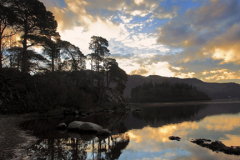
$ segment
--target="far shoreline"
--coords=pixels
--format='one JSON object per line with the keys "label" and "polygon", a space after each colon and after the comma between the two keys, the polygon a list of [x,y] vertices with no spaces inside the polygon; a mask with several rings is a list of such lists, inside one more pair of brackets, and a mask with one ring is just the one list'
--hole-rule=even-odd
{"label": "far shoreline", "polygon": [[230,103],[240,103],[240,99],[238,98],[230,98],[232,99],[228,98],[230,99],[216,99],[201,101],[191,101],[175,102],[159,102],[155,103],[157,102],[149,103],[129,103],[130,106],[135,108],[138,107],[147,107],[152,106],[150,107],[155,107],[160,106],[158,107],[171,106],[177,106],[188,105],[192,105],[209,104],[213,104]]}

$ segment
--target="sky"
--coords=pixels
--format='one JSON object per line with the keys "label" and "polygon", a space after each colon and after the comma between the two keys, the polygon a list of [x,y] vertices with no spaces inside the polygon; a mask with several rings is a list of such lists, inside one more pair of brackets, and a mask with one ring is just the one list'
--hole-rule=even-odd
{"label": "sky", "polygon": [[240,83],[240,0],[40,0],[46,6],[47,10],[51,11],[58,23],[58,30],[62,39],[70,42],[79,47],[83,54],[87,55],[92,52],[88,48],[92,36],[100,36],[107,39],[109,43],[110,57],[115,58],[121,68],[125,70],[127,74],[133,75],[136,74],[145,76],[154,75],[158,75],[166,77],[191,78],[197,78],[206,82],[233,82]]}

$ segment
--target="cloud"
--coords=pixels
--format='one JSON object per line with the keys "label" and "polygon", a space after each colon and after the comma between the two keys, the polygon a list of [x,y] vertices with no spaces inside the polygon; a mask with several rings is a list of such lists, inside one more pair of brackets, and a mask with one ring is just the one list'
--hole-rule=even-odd
{"label": "cloud", "polygon": [[134,0],[134,1],[137,5],[141,5],[140,4],[144,3],[144,0]]}
{"label": "cloud", "polygon": [[202,77],[201,79],[207,81],[214,81],[227,80],[240,79],[240,70],[238,71],[232,71],[228,69],[216,69],[212,70],[206,70],[202,72],[201,71]]}
{"label": "cloud", "polygon": [[[82,26],[86,27],[90,24],[98,19],[98,18],[102,20],[108,19],[112,17],[120,12],[122,12],[126,15],[131,17],[138,16],[144,17],[150,14],[150,13],[154,14],[158,18],[171,18],[174,16],[165,16],[171,14],[173,8],[166,9],[161,6],[161,1],[155,0],[121,0],[115,1],[103,0],[99,1],[93,0],[66,0],[64,5],[58,0],[54,1],[54,5],[51,1],[45,0],[40,0],[44,3],[48,10],[52,11],[58,22],[62,22],[59,29],[63,31],[63,30],[71,28],[74,26]],[[176,14],[174,10],[172,14]],[[67,21],[69,23],[63,23]]]}
{"label": "cloud", "polygon": [[150,72],[148,70],[141,68],[139,69],[137,69],[130,72],[130,75],[146,75]]}
{"label": "cloud", "polygon": [[120,31],[119,26],[117,26],[110,21],[103,21],[100,19],[96,19],[98,20],[90,25],[89,26],[87,32],[84,27],[75,27],[72,29],[66,30],[63,32],[61,34],[62,39],[66,39],[71,41],[74,45],[79,46],[82,51],[85,55],[90,53],[91,52],[89,49],[89,45],[91,38],[93,35],[97,36],[101,36],[109,40],[112,38],[116,38],[119,37]]}
{"label": "cloud", "polygon": [[[240,6],[239,1],[227,0],[209,1],[211,0],[180,2],[180,1],[144,0],[124,0],[114,1],[104,0],[100,1],[92,0],[67,0],[63,1],[57,0],[51,1],[41,0],[46,5],[48,10],[52,11],[58,22],[58,29],[63,40],[67,40],[79,47],[85,55],[91,52],[88,48],[91,36],[95,35],[105,37],[109,42],[109,47],[111,55],[128,74],[139,74],[147,76],[152,74],[170,77],[191,78],[200,78],[207,81],[230,79],[235,77],[232,75],[238,75],[238,71],[232,68],[240,64],[240,56],[238,52],[240,49]],[[207,73],[207,69],[214,70],[218,70],[229,67],[229,74],[215,76]],[[190,6],[185,6],[186,2]],[[202,74],[206,71],[205,75]],[[231,72],[235,72],[230,75]]]}
{"label": "cloud", "polygon": [[240,44],[239,38],[240,32],[240,6],[239,1],[229,0],[220,0],[206,3],[202,6],[200,8],[190,9],[183,15],[181,15],[171,20],[158,30],[160,30],[157,41],[158,43],[163,44],[176,48],[181,48],[184,50],[178,54],[180,54],[178,61],[184,63],[191,61],[203,59],[207,58],[211,58],[214,60],[222,60],[221,64],[226,63],[233,63],[240,64],[240,58],[238,53]]}
{"label": "cloud", "polygon": [[217,37],[213,40],[207,45],[208,50],[212,51],[212,58],[215,60],[221,60],[221,63],[219,64],[228,63],[233,63],[240,64],[240,53],[239,55],[240,47],[240,24],[234,24],[233,26],[226,31],[227,32]]}
{"label": "cloud", "polygon": [[195,76],[195,72],[191,72],[185,73],[178,72],[174,74],[175,77],[182,78],[194,78]]}

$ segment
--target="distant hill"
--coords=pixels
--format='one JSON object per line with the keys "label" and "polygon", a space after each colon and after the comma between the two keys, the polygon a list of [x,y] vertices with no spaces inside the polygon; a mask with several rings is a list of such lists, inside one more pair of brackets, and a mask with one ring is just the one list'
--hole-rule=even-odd
{"label": "distant hill", "polygon": [[215,99],[237,98],[240,98],[240,84],[234,83],[207,83],[195,78],[191,78],[183,79],[171,77],[163,77],[155,75],[153,75],[146,77],[138,75],[129,75],[128,77],[128,81],[126,85],[126,87],[124,91],[124,97],[131,97],[131,89],[146,82],[152,81],[153,83],[156,82],[161,83],[165,81],[169,81],[171,83],[185,83],[190,84],[196,87],[197,89],[198,90],[203,92],[207,94],[210,98]]}

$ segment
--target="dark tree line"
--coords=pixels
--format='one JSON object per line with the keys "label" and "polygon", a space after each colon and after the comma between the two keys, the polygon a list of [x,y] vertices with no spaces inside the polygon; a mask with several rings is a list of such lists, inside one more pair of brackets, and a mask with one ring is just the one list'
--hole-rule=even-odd
{"label": "dark tree line", "polygon": [[[56,31],[57,27],[57,22],[51,12],[47,11],[43,3],[38,0],[1,0],[0,5],[0,66],[0,71],[3,67],[14,68],[18,68],[22,73],[36,72],[49,70],[53,71],[57,69],[58,71],[64,68],[70,70],[79,70],[85,68],[85,62],[86,56],[84,56],[80,49],[69,42],[61,40],[60,34]],[[38,54],[34,49],[34,47],[41,47],[43,52]],[[16,39],[20,36],[20,40]],[[59,62],[56,65],[55,62]]]}
{"label": "dark tree line", "polygon": [[[45,8],[44,4],[38,0],[1,0],[0,3],[0,87],[0,112],[7,113],[12,111],[19,113],[37,111],[43,112],[58,107],[65,107],[79,109],[94,109],[98,107],[103,107],[123,104],[123,92],[127,78],[127,74],[118,65],[115,59],[109,58],[110,52],[108,49],[109,44],[105,38],[97,36],[92,36],[89,46],[92,53],[86,56],[81,52],[80,48],[69,42],[62,40],[60,34],[56,31],[57,27],[57,22],[53,14]],[[86,62],[87,58],[91,63],[91,70],[86,70]],[[36,52],[36,47],[40,48],[40,53]]]}
{"label": "dark tree line", "polygon": [[159,102],[167,102],[186,101],[207,100],[211,99],[206,94],[202,92],[197,90],[196,87],[185,83],[177,83],[173,84],[167,81],[166,82],[160,83],[154,82],[156,83],[149,82],[142,85],[140,85],[132,89],[131,94],[131,101],[134,102],[140,103]]}

